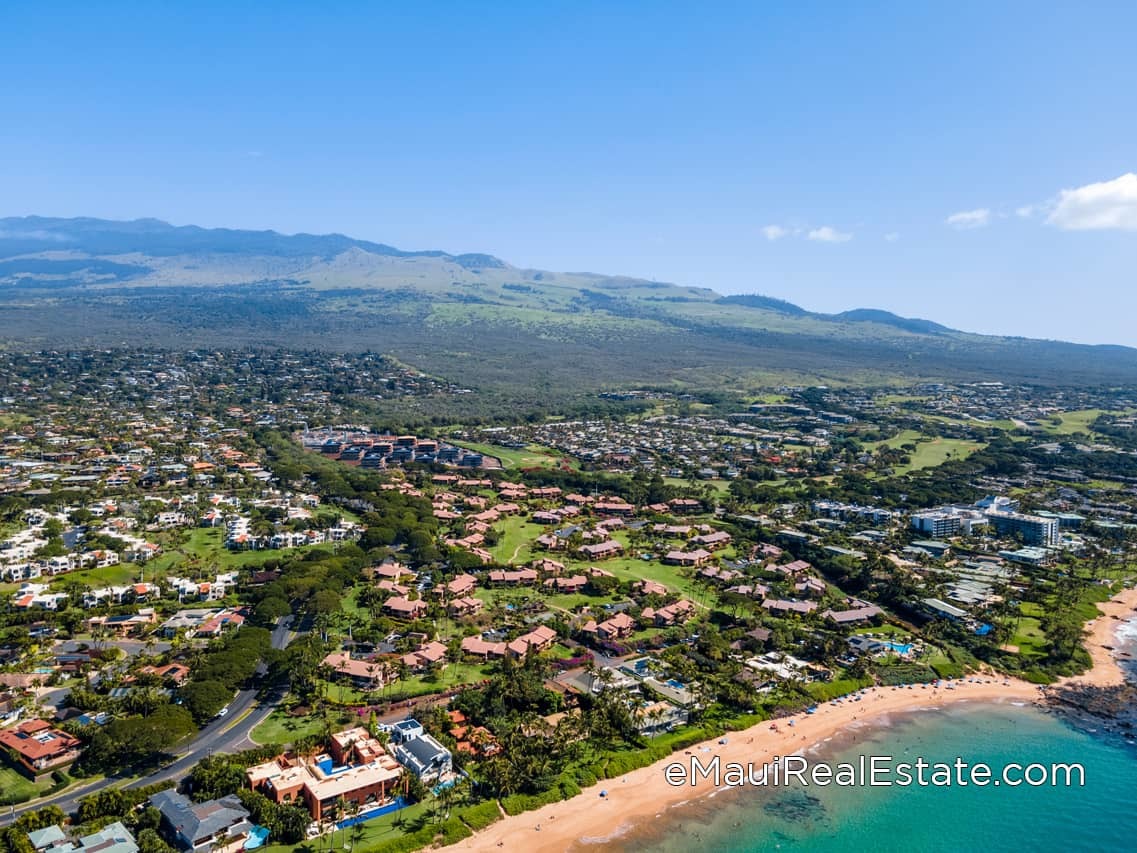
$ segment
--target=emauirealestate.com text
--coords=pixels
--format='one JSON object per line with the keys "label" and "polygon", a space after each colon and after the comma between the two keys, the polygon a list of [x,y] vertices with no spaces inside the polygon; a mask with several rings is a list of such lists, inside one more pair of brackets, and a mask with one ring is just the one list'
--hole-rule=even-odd
{"label": "emauirealestate.com text", "polygon": [[785,785],[851,787],[863,786],[878,787],[1085,787],[1085,770],[1081,763],[1010,762],[996,767],[982,762],[970,762],[959,756],[949,762],[927,760],[922,757],[897,762],[891,755],[860,756],[854,761],[832,763],[812,762],[802,755],[780,756],[761,764],[723,761],[718,755],[705,760],[693,754],[688,760],[671,762],[664,769],[666,781],[674,787],[703,785],[719,787],[757,786],[772,787]]}

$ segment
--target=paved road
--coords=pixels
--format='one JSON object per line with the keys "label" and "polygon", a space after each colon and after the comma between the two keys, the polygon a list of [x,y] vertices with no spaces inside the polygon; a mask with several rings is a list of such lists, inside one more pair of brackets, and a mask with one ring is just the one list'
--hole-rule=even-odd
{"label": "paved road", "polygon": [[[249,748],[254,745],[249,736],[252,730],[269,716],[284,695],[283,691],[257,704],[258,689],[247,689],[239,692],[230,705],[226,717],[210,721],[179,753],[179,757],[172,763],[144,777],[127,783],[125,787],[134,788],[181,778],[201,759],[215,752],[226,754]],[[69,814],[77,809],[79,799],[117,781],[114,777],[87,783],[52,797],[35,800],[12,809],[0,816],[0,826],[6,825],[24,812],[55,804]],[[294,636],[291,626],[294,618],[290,615],[279,619],[272,635],[272,647],[282,650]],[[258,674],[264,675],[263,664]]]}
{"label": "paved road", "polygon": [[172,643],[160,641],[149,642],[134,640],[121,640],[107,639],[101,640],[87,639],[85,640],[64,640],[56,642],[53,651],[57,653],[73,653],[85,648],[89,650],[97,646],[120,648],[126,656],[133,657],[147,650],[154,654],[160,654],[172,648]]}

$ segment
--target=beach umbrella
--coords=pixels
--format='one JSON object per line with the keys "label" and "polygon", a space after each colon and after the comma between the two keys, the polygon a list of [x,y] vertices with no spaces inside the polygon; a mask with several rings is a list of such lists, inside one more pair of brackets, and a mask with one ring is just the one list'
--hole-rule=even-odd
{"label": "beach umbrella", "polygon": [[601,797],[606,797],[608,794],[607,790],[602,790],[599,795]]}

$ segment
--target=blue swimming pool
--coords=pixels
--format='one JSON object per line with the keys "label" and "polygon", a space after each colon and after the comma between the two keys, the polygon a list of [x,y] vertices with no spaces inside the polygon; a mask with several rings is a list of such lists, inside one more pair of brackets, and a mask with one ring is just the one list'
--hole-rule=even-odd
{"label": "blue swimming pool", "polygon": [[665,683],[672,687],[680,690],[685,689],[684,683],[675,679],[670,679]]}
{"label": "blue swimming pool", "polygon": [[270,834],[270,829],[260,826],[253,826],[246,841],[243,843],[243,849],[250,850],[258,848],[264,845]]}
{"label": "blue swimming pool", "polygon": [[336,824],[336,829],[343,829],[372,820],[376,818],[396,811],[405,807],[408,803],[400,796],[390,803],[385,805],[376,807],[369,810],[354,817],[346,819]]}
{"label": "blue swimming pool", "polygon": [[902,644],[890,641],[887,644],[891,649],[899,654],[904,655],[909,654],[914,647],[913,644]]}

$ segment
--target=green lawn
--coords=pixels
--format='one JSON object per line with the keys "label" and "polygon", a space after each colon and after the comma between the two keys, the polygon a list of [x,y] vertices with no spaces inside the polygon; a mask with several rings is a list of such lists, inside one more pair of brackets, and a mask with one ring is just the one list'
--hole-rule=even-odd
{"label": "green lawn", "polygon": [[[553,526],[535,524],[528,521],[526,515],[508,516],[495,527],[501,532],[501,537],[496,545],[489,549],[498,562],[504,564],[520,564],[528,562],[534,558],[535,551],[533,545],[536,539]],[[555,560],[556,555],[549,555]]]}
{"label": "green lawn", "polygon": [[1064,412],[1057,416],[1058,423],[1052,423],[1050,419],[1040,419],[1041,428],[1047,432],[1056,435],[1071,435],[1077,433],[1091,433],[1091,424],[1106,411],[1101,409],[1090,409]]}
{"label": "green lawn", "polygon": [[910,443],[917,443],[921,440],[925,440],[929,437],[918,431],[910,429],[903,430],[895,436],[884,441],[870,442],[864,442],[863,447],[868,450],[875,450],[882,446],[887,446],[894,449],[899,449],[903,444]]}
{"label": "green lawn", "polygon": [[185,541],[171,546],[147,564],[148,569],[163,571],[177,570],[185,563],[193,561],[210,568],[215,567],[218,572],[261,564],[270,558],[277,558],[293,553],[298,553],[329,545],[303,546],[299,548],[283,550],[260,550],[232,551],[224,547],[224,531],[220,528],[198,528],[190,530]]}
{"label": "green lawn", "polygon": [[488,607],[496,603],[506,604],[511,603],[520,604],[534,598],[542,597],[536,587],[528,586],[520,586],[516,587],[478,587],[474,592],[474,596],[484,602]]}
{"label": "green lawn", "polygon": [[1016,630],[1008,644],[1018,647],[1018,653],[1024,657],[1032,657],[1045,655],[1048,643],[1042,630],[1040,620],[1032,616],[1024,616],[1018,621]]}
{"label": "green lawn", "polygon": [[901,474],[916,470],[938,466],[952,458],[960,459],[965,458],[987,446],[985,443],[959,439],[943,438],[937,438],[929,440],[922,440],[918,442],[916,451],[911,454],[911,460],[908,464],[897,469],[897,473]]}
{"label": "green lawn", "polygon": [[458,685],[477,683],[487,678],[491,665],[484,665],[461,662],[448,664],[437,677],[418,675],[392,683],[389,687],[379,691],[366,693],[354,689],[345,683],[329,682],[327,696],[332,701],[348,704],[364,704],[370,702],[393,701],[436,693]]}
{"label": "green lawn", "polygon": [[930,436],[915,430],[908,429],[902,431],[895,437],[879,442],[868,442],[863,445],[866,450],[874,451],[884,446],[899,450],[904,444],[916,444],[916,450],[910,453],[910,462],[896,469],[896,474],[902,474],[917,470],[938,466],[952,458],[965,458],[985,447],[985,443],[960,439],[944,438]]}
{"label": "green lawn", "polygon": [[[695,483],[694,489],[698,489],[704,485],[712,487],[716,491],[722,493],[728,492],[729,488],[729,481],[721,479],[707,480],[697,479]],[[691,490],[692,488],[690,480],[682,478],[670,477],[663,477],[664,484],[686,490]]]}
{"label": "green lawn", "polygon": [[[262,744],[274,743],[279,744],[291,743],[300,738],[319,733],[324,729],[325,722],[322,714],[314,714],[292,717],[280,710],[276,710],[262,723],[251,732],[250,736],[253,741]],[[338,715],[333,714],[330,718],[332,725],[346,724],[354,718],[349,714]]]}
{"label": "green lawn", "polygon": [[[363,850],[369,849],[383,842],[404,836],[403,821],[409,830],[417,826],[418,822],[429,817],[431,806],[430,799],[361,824],[357,835],[354,829],[346,831],[337,831],[335,838],[336,848],[351,846]],[[271,845],[261,848],[264,853],[290,853],[298,849],[317,850],[322,842],[325,850],[332,839],[329,835],[313,841],[296,845]]]}
{"label": "green lawn", "polygon": [[464,447],[478,453],[500,459],[503,469],[550,468],[560,467],[565,463],[574,468],[578,468],[580,464],[553,449],[537,445],[531,445],[521,449],[507,448],[491,444],[462,441],[453,443],[457,446]]}
{"label": "green lawn", "polygon": [[153,579],[155,572],[150,563],[143,564],[124,562],[110,566],[66,573],[55,577],[50,581],[53,587],[59,586],[66,582],[76,581],[94,587],[126,585],[137,581],[141,572],[145,572],[145,576],[148,581]]}
{"label": "green lawn", "polygon": [[906,639],[911,636],[910,632],[897,626],[887,623],[878,627],[868,626],[854,629],[853,633],[858,635],[875,634],[879,636],[882,635],[890,638],[901,637]]}
{"label": "green lawn", "polygon": [[31,799],[53,784],[50,774],[38,783],[29,779],[15,769],[4,764],[0,766],[0,803],[8,804],[21,802]]}
{"label": "green lawn", "polygon": [[578,607],[585,605],[603,605],[618,599],[612,596],[592,596],[582,593],[565,593],[544,597],[548,606],[571,611]]}
{"label": "green lawn", "polygon": [[698,587],[691,579],[683,576],[681,567],[665,565],[655,561],[647,561],[632,557],[625,557],[593,563],[566,561],[566,569],[571,573],[595,565],[611,573],[622,580],[631,580],[650,579],[663,584],[670,589],[691,597],[702,594],[702,587]]}

